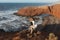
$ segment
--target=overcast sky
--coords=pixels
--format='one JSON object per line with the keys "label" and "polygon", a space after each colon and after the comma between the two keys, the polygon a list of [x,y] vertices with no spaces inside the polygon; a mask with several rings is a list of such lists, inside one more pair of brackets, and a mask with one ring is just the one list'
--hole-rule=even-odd
{"label": "overcast sky", "polygon": [[2,2],[11,2],[22,3],[35,3],[46,2],[47,3],[59,1],[60,0],[0,0],[0,4]]}

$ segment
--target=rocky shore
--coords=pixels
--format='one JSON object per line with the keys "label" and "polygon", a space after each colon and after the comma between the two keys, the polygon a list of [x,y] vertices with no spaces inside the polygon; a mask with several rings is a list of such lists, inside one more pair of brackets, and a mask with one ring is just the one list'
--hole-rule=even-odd
{"label": "rocky shore", "polygon": [[[43,17],[43,21],[41,25],[40,23],[35,30],[34,30],[32,34],[29,34],[31,33],[27,30],[18,31],[14,32],[5,32],[2,30],[0,30],[0,40],[60,40],[60,18],[59,20],[60,16],[60,10],[59,12],[60,8],[60,4],[55,4],[57,5],[50,6],[46,6],[32,7],[28,7],[20,8],[22,9],[18,10],[17,15],[25,16],[29,16],[32,17],[36,15],[47,14],[53,15],[51,16],[47,16]],[[23,28],[22,27],[22,29],[23,29]]]}
{"label": "rocky shore", "polygon": [[[3,30],[0,31],[0,40],[60,40],[60,21],[54,17],[52,16],[47,16],[43,18],[44,20],[43,19],[43,24],[39,25],[38,26],[36,29],[37,30],[34,30],[33,34],[29,34],[31,33],[27,30],[25,30],[14,32],[3,32]],[[46,19],[48,22],[47,24],[47,22],[45,23]],[[40,28],[43,28],[41,31]],[[44,23],[46,25],[43,26]],[[52,37],[52,38],[51,39],[51,37]]]}

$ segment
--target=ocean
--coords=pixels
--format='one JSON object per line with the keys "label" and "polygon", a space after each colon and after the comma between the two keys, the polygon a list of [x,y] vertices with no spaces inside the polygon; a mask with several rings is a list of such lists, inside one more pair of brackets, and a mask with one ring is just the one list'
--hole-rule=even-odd
{"label": "ocean", "polygon": [[[28,27],[27,25],[29,25],[28,18],[27,17],[17,16],[12,13],[15,13],[16,12],[21,8],[28,6],[39,6],[46,5],[50,5],[50,3],[0,3],[0,29],[4,30],[6,32],[17,31],[25,29],[29,28]],[[42,20],[39,20],[37,23],[40,24],[38,23],[42,23]]]}

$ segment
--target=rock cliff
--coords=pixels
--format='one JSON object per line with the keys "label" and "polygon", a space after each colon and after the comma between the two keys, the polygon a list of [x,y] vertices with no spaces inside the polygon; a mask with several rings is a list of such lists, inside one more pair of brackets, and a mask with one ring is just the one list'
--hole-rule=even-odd
{"label": "rock cliff", "polygon": [[60,8],[60,4],[56,4],[56,5],[51,6],[51,12],[52,10],[51,14],[60,19],[60,10],[59,12]]}
{"label": "rock cliff", "polygon": [[48,8],[50,7],[46,6],[40,6],[36,7],[27,7],[21,8],[20,11],[19,9],[17,13],[18,15],[27,16],[31,16],[40,15],[42,13],[50,13],[49,9]]}
{"label": "rock cliff", "polygon": [[60,19],[60,10],[59,12],[60,8],[60,4],[54,4],[56,5],[48,6],[42,6],[30,7],[25,7],[18,10],[17,15],[28,16],[33,16],[43,14],[49,14],[54,16]]}

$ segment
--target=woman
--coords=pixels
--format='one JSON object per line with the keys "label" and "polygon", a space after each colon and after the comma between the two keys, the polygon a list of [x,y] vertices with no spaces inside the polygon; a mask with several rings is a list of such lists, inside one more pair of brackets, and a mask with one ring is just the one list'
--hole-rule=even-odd
{"label": "woman", "polygon": [[32,19],[34,18],[30,18],[29,20],[31,25],[30,24],[29,31],[32,31],[30,32],[32,35],[33,30],[35,30],[37,26],[37,23],[35,26],[34,22],[36,22]]}

